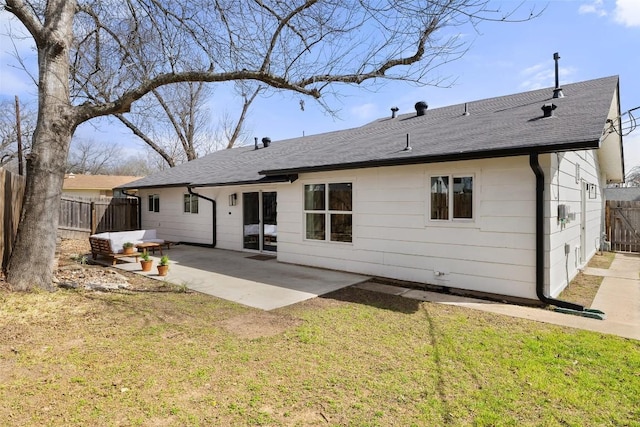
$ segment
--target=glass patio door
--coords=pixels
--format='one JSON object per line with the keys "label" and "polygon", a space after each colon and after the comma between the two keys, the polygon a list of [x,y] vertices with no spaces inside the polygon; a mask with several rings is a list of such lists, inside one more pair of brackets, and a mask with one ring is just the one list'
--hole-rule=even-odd
{"label": "glass patio door", "polygon": [[277,249],[277,192],[249,192],[243,194],[242,202],[243,204],[243,248],[249,250],[266,251],[275,252]]}

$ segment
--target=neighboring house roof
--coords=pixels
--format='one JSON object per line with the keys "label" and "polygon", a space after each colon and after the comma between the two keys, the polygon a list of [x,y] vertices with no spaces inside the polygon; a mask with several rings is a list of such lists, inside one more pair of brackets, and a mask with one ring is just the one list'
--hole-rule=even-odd
{"label": "neighboring house roof", "polygon": [[[461,160],[520,155],[535,151],[540,153],[599,148],[607,119],[618,89],[618,76],[614,76],[578,83],[563,85],[564,98],[552,99],[553,89],[549,88],[428,110],[420,117],[415,112],[377,120],[361,127],[280,141],[271,143],[269,147],[257,149],[251,146],[222,150],[128,184],[120,188],[146,188],[172,186],[215,186],[286,180],[291,176],[303,172]],[[552,117],[543,118],[541,107],[549,102],[557,105]],[[622,168],[622,146],[621,138],[613,149],[619,153],[618,168]],[[412,150],[405,150],[408,141]]]}
{"label": "neighboring house roof", "polygon": [[622,187],[620,188],[605,188],[604,191],[605,199],[613,201],[640,201],[640,187]]}
{"label": "neighboring house roof", "polygon": [[141,177],[135,176],[123,176],[101,175],[68,174],[64,177],[63,190],[110,190],[137,180],[141,179]]}

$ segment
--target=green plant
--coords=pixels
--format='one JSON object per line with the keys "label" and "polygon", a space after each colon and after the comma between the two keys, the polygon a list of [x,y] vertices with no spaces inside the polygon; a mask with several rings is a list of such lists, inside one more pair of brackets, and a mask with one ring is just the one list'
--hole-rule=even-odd
{"label": "green plant", "polygon": [[166,255],[165,255],[161,257],[159,265],[164,266],[168,265],[169,263],[169,257]]}
{"label": "green plant", "polygon": [[71,257],[72,260],[81,264],[81,265],[85,265],[88,264],[88,259],[86,255],[76,254]]}
{"label": "green plant", "polygon": [[133,248],[134,246],[135,245],[131,242],[126,242],[123,244],[123,248]]}
{"label": "green plant", "polygon": [[150,256],[147,251],[141,253],[140,258],[144,261],[150,261]]}

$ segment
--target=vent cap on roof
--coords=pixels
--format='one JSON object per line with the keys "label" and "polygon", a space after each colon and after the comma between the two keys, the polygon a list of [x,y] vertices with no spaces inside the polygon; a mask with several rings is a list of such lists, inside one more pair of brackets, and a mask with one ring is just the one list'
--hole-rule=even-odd
{"label": "vent cap on roof", "polygon": [[415,108],[417,113],[417,116],[423,116],[428,108],[428,104],[424,101],[420,101],[415,104]]}
{"label": "vent cap on roof", "polygon": [[262,139],[263,147],[265,148],[269,147],[270,143],[271,143],[271,139],[268,137],[263,137]]}
{"label": "vent cap on roof", "polygon": [[543,112],[543,117],[551,117],[553,116],[553,112],[557,107],[555,104],[551,103],[545,103],[541,108]]}

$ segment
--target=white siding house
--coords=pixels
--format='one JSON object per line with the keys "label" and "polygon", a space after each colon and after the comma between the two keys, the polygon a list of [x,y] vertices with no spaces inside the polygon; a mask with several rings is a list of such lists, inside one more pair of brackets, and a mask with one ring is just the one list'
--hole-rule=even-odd
{"label": "white siding house", "polygon": [[[158,235],[166,239],[211,246],[223,249],[273,253],[279,261],[467,290],[531,299],[562,305],[556,297],[599,248],[603,227],[603,189],[607,182],[623,181],[622,141],[615,128],[619,121],[618,78],[612,77],[563,86],[566,98],[551,99],[552,88],[432,110],[382,119],[359,128],[277,142],[260,147],[243,147],[216,153],[124,186],[138,189],[142,200],[142,227],[158,229]],[[552,103],[558,107],[551,117],[543,117],[541,106]],[[194,213],[190,193],[200,195]]]}

